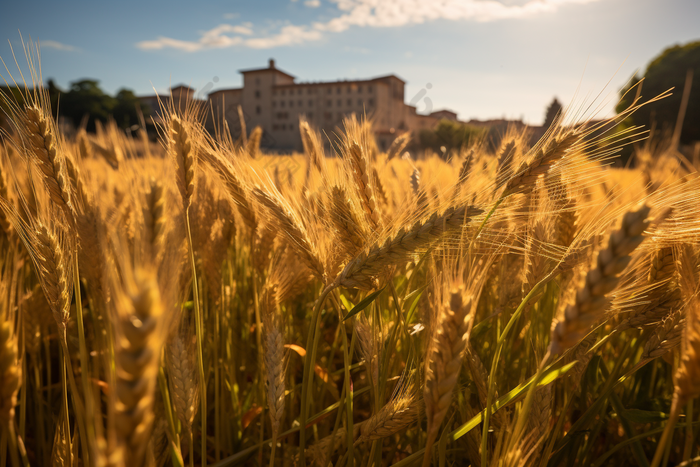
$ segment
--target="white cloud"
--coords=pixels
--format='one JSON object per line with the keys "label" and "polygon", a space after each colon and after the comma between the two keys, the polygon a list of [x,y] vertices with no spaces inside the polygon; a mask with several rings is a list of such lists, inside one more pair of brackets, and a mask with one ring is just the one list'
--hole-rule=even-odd
{"label": "white cloud", "polygon": [[[159,36],[156,40],[144,41],[139,42],[135,45],[142,50],[157,50],[165,48],[173,48],[189,52],[199,51],[205,49],[222,48],[226,48],[242,44],[244,40],[241,35],[249,35],[253,34],[250,24],[240,25],[233,25],[223,24],[207,31],[200,32],[201,36],[199,40],[195,41],[188,41]],[[237,36],[230,36],[226,33],[233,33]]]}
{"label": "white cloud", "polygon": [[282,27],[279,33],[266,37],[255,38],[247,39],[243,44],[251,48],[264,49],[281,46],[296,45],[306,42],[318,40],[322,37],[322,33],[317,30],[310,29],[304,26],[287,25]]}
{"label": "white cloud", "polygon": [[40,46],[43,48],[52,48],[57,50],[66,51],[74,51],[78,50],[76,47],[51,40],[46,40],[44,41],[40,41]]}
{"label": "white cloud", "polygon": [[[241,37],[255,35],[250,22],[235,26],[223,24],[208,31],[201,32],[201,37],[195,41],[187,41],[165,37],[137,43],[137,47],[146,50],[174,48],[190,52],[206,49],[239,46],[263,49],[283,46],[296,45],[321,39],[325,33],[342,32],[352,27],[398,27],[429,22],[440,19],[458,21],[473,21],[484,22],[531,17],[540,14],[554,12],[562,6],[569,4],[587,4],[602,0],[439,0],[429,2],[423,0],[329,0],[337,6],[339,15],[325,22],[316,22],[311,25],[285,25],[275,32],[261,34],[254,37]],[[320,0],[305,0],[305,6],[316,7],[320,6]]]}

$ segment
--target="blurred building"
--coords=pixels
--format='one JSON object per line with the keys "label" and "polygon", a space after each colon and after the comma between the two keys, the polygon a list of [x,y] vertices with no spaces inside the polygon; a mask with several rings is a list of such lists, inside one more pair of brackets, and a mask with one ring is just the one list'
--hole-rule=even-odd
{"label": "blurred building", "polygon": [[[417,132],[422,129],[434,127],[441,118],[456,119],[456,113],[446,110],[438,111],[428,115],[417,114],[415,106],[404,103],[405,82],[393,74],[364,80],[297,83],[294,76],[277,68],[271,58],[268,67],[242,70],[243,87],[217,90],[208,94],[208,99],[214,118],[207,121],[211,129],[225,119],[232,134],[237,135],[240,127],[238,107],[241,107],[248,132],[257,125],[263,128],[262,145],[267,148],[285,151],[303,149],[299,129],[299,120],[302,116],[315,128],[328,135],[332,135],[342,124],[344,118],[352,114],[358,117],[365,116],[373,121],[377,142],[381,149],[386,149],[397,136],[407,131]],[[171,90],[173,102],[194,97],[194,90],[185,86],[179,86]],[[158,109],[158,99],[165,103],[171,97],[159,96],[146,96],[141,99],[154,110]]]}

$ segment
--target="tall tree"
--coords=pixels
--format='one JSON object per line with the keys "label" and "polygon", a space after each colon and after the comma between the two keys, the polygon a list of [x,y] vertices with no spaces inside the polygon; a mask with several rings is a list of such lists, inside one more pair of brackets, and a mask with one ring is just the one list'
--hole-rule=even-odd
{"label": "tall tree", "polygon": [[95,131],[95,120],[106,121],[112,113],[116,103],[115,99],[104,92],[99,86],[98,80],[85,79],[72,82],[69,91],[61,95],[59,113],[63,116],[71,119],[74,125],[78,126],[84,118],[87,118],[87,131]]}
{"label": "tall tree", "polygon": [[652,98],[674,87],[673,95],[651,105],[642,107],[631,116],[629,123],[645,126],[649,129],[654,122],[657,128],[663,131],[671,132],[677,120],[688,70],[692,71],[692,80],[687,108],[680,135],[680,142],[687,143],[694,141],[700,141],[700,40],[683,45],[677,45],[666,49],[650,62],[642,77],[634,76],[628,85],[621,90],[622,99],[615,110],[621,111],[627,108],[635,98],[636,90],[626,93],[643,78],[641,94],[644,98]]}
{"label": "tall tree", "polygon": [[562,111],[562,106],[556,96],[546,109],[545,120],[543,125],[545,128],[549,128],[557,117]]}
{"label": "tall tree", "polygon": [[132,90],[122,88],[118,91],[115,98],[116,103],[113,109],[112,115],[118,126],[122,128],[127,128],[140,123],[138,115],[139,111],[146,116],[148,109],[137,97]]}

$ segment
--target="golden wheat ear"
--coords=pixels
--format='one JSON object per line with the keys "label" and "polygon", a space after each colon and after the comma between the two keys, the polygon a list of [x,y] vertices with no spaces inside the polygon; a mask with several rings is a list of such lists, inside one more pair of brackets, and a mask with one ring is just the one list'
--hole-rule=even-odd
{"label": "golden wheat ear", "polygon": [[277,309],[278,304],[277,285],[272,282],[268,282],[263,289],[260,300],[261,312],[263,316],[264,346],[264,356],[269,414],[273,432],[273,439],[277,436],[283,418],[285,405],[285,352],[282,319]]}
{"label": "golden wheat ear", "polygon": [[341,243],[344,256],[348,258],[357,255],[362,249],[365,244],[366,232],[357,211],[350,201],[344,189],[338,186],[334,186],[331,190],[330,210],[329,214],[338,239]]}
{"label": "golden wheat ear", "polygon": [[229,196],[232,201],[237,207],[245,224],[251,232],[255,231],[257,224],[256,216],[249,198],[249,192],[236,172],[235,168],[212,150],[204,150],[199,153],[199,157],[217,173],[222,180]]}
{"label": "golden wheat ear", "polygon": [[371,289],[387,267],[400,264],[408,260],[411,254],[417,251],[428,247],[446,236],[457,232],[474,217],[483,211],[478,208],[471,206],[462,206],[455,208],[449,208],[444,212],[440,214],[436,212],[427,220],[423,222],[418,221],[408,228],[402,228],[394,235],[381,243],[377,242],[348,262],[343,270],[336,279],[335,284],[349,288]]}
{"label": "golden wheat ear", "polygon": [[371,172],[368,163],[368,157],[366,151],[356,140],[348,143],[345,152],[351,167],[352,175],[355,181],[356,190],[367,219],[373,230],[378,230],[381,226],[381,215],[376,202],[375,191],[370,181]]}
{"label": "golden wheat ear", "polygon": [[70,185],[66,171],[65,156],[59,152],[58,140],[59,136],[53,119],[42,106],[35,105],[26,108],[24,128],[33,160],[41,170],[44,183],[51,199],[63,212],[68,222],[73,223],[75,215]]}
{"label": "golden wheat ear", "polygon": [[360,436],[356,439],[355,444],[358,445],[366,441],[371,441],[383,439],[393,435],[408,427],[416,421],[422,412],[422,403],[416,399],[415,395],[405,394],[401,394],[390,401],[380,409],[378,413],[374,415],[363,423],[360,432]]}
{"label": "golden wheat ear", "polygon": [[185,208],[189,207],[194,192],[196,179],[195,174],[196,165],[196,160],[193,146],[191,142],[191,133],[186,122],[176,115],[171,116],[169,131],[168,142],[169,151],[175,167],[176,185],[181,196]]}
{"label": "golden wheat ear", "polygon": [[3,321],[0,325],[0,381],[3,381],[0,385],[0,423],[4,431],[6,426],[14,419],[15,406],[17,405],[17,395],[21,385],[22,377],[21,367],[18,359],[17,346],[17,342],[13,335],[10,321]]}
{"label": "golden wheat ear", "polygon": [[436,439],[440,427],[452,402],[452,394],[458,378],[462,364],[462,359],[467,346],[468,335],[470,330],[471,319],[472,299],[466,295],[464,287],[460,285],[449,291],[444,303],[438,303],[438,319],[426,358],[426,373],[423,394],[423,398],[425,402],[425,412],[428,424],[424,466],[429,465],[431,448]]}
{"label": "golden wheat ear", "polygon": [[262,140],[263,130],[261,126],[256,126],[251,132],[248,138],[246,146],[246,152],[253,158],[257,158],[260,154],[260,145]]}
{"label": "golden wheat ear", "polygon": [[325,281],[326,277],[325,273],[325,269],[322,261],[313,245],[306,228],[294,211],[279,198],[258,187],[253,190],[253,195],[261,206],[265,208],[271,220],[283,234],[287,237],[288,243],[310,270],[320,279]]}
{"label": "golden wheat ear", "polygon": [[115,405],[115,427],[117,443],[114,453],[124,459],[124,465],[145,466],[148,443],[152,432],[154,420],[154,405],[159,361],[162,345],[161,341],[163,306],[155,275],[144,270],[136,269],[133,278],[128,278],[124,284],[113,287],[116,338],[115,353],[116,379],[114,391]]}
{"label": "golden wheat ear", "polygon": [[177,417],[187,433],[191,433],[194,420],[199,404],[199,390],[198,373],[196,367],[194,342],[190,339],[190,334],[182,330],[174,333],[166,347],[165,354],[169,380],[171,398],[174,410]]}
{"label": "golden wheat ear", "polygon": [[595,268],[588,271],[583,287],[579,289],[573,302],[568,304],[562,317],[553,322],[549,350],[552,355],[557,355],[578,343],[585,335],[592,325],[601,320],[609,302],[607,297],[617,286],[620,280],[620,275],[625,269],[631,260],[631,254],[644,240],[643,233],[649,224],[647,217],[651,208],[644,206],[637,210],[627,212],[623,217],[621,227],[610,235],[608,246],[598,254]]}

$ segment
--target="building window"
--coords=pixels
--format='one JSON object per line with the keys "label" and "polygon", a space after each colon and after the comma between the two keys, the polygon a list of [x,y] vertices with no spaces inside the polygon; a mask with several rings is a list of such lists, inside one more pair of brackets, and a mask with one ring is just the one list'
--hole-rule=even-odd
{"label": "building window", "polygon": [[352,105],[352,99],[347,99],[347,105],[350,106]]}
{"label": "building window", "polygon": [[326,102],[327,107],[331,107],[332,105],[332,100],[330,99],[329,98]]}
{"label": "building window", "polygon": [[256,98],[260,98],[260,91],[256,90],[255,92],[255,96]]}
{"label": "building window", "polygon": [[308,106],[311,107],[313,106],[313,101],[311,100],[308,101]]}
{"label": "building window", "polygon": [[343,112],[338,112],[338,120],[342,120],[344,116]]}
{"label": "building window", "polygon": [[303,91],[301,88],[299,89],[298,90],[298,94],[301,95]]}
{"label": "building window", "polygon": [[298,101],[298,105],[299,107],[303,106],[303,101],[301,100]]}
{"label": "building window", "polygon": [[280,106],[284,108],[285,106],[285,101],[280,101]]}
{"label": "building window", "polygon": [[278,130],[279,126],[280,125],[274,124],[272,126],[273,131],[274,130]]}
{"label": "building window", "polygon": [[313,113],[311,112],[308,113],[308,118],[311,119],[313,119]]}
{"label": "building window", "polygon": [[327,90],[327,94],[331,94],[332,93],[332,89],[329,87]]}
{"label": "building window", "polygon": [[342,90],[341,91],[341,87],[338,87],[336,91],[337,94],[341,94]]}
{"label": "building window", "polygon": [[368,92],[371,93],[373,92],[373,88],[372,86],[368,86]]}
{"label": "building window", "polygon": [[374,104],[374,99],[370,98],[368,102],[369,106],[373,106]]}
{"label": "building window", "polygon": [[294,107],[294,101],[292,100],[290,100],[289,104],[290,108]]}
{"label": "building window", "polygon": [[259,114],[257,115],[261,114],[261,108],[260,106],[256,106],[256,114]]}
{"label": "building window", "polygon": [[327,120],[331,120],[332,118],[332,113],[330,112],[324,112],[324,118]]}
{"label": "building window", "polygon": [[340,106],[338,107],[342,106],[342,101],[343,100],[339,99],[337,101],[337,106]]}
{"label": "building window", "polygon": [[282,124],[281,127],[282,130],[285,130],[286,129],[286,125],[284,124]]}
{"label": "building window", "polygon": [[362,91],[362,87],[360,84],[358,87],[358,93],[361,93]]}

